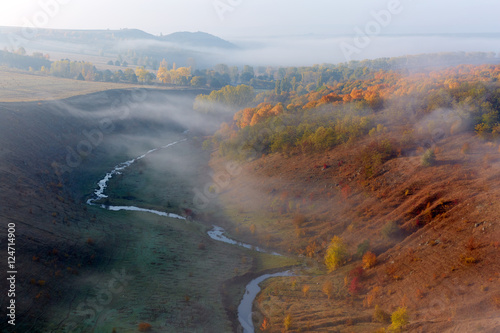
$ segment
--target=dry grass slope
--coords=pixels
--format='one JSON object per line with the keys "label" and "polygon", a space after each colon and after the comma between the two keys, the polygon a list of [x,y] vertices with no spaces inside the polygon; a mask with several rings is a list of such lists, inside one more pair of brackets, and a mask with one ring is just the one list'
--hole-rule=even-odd
{"label": "dry grass slope", "polygon": [[[259,327],[267,317],[268,332],[282,331],[285,315],[294,318],[288,332],[310,331],[373,332],[388,325],[371,321],[375,305],[390,314],[400,307],[407,307],[409,322],[405,329],[414,332],[441,332],[475,327],[473,331],[495,332],[499,327],[497,298],[500,293],[499,221],[500,207],[500,152],[497,144],[485,142],[469,134],[448,135],[436,143],[435,164],[423,166],[420,159],[425,149],[416,147],[378,166],[370,176],[363,174],[363,159],[358,155],[372,142],[369,138],[319,154],[298,154],[289,158],[275,154],[244,164],[242,174],[232,180],[221,196],[228,213],[235,217],[232,232],[296,254],[311,257],[310,265],[318,275],[300,278],[295,287],[285,279],[267,283],[255,304],[261,312]],[[342,237],[352,255],[348,265],[328,274],[322,261],[329,243],[334,235]],[[355,281],[350,270],[362,265],[360,251],[366,239],[377,260],[371,268],[366,267],[364,274]],[[326,294],[322,288],[329,280],[333,287],[333,293]],[[304,216],[300,227],[294,221],[298,213]],[[216,169],[221,161],[215,156],[211,165]],[[250,221],[255,225],[255,233],[249,233]],[[464,144],[468,146],[468,152],[462,152]],[[326,169],[318,167],[325,164],[332,166]],[[390,133],[397,138],[397,131]]]}
{"label": "dry grass slope", "polygon": [[101,91],[116,89],[126,89],[144,87],[137,85],[80,81],[76,80],[31,74],[26,72],[8,68],[0,67],[0,102],[21,102],[62,99],[79,95],[83,95]]}

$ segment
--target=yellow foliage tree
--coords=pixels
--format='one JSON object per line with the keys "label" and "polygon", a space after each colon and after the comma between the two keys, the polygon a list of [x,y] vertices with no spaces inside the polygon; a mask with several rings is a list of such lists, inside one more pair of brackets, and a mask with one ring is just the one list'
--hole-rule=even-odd
{"label": "yellow foliage tree", "polygon": [[148,81],[150,72],[148,71],[143,67],[137,67],[135,73],[137,77],[140,82],[144,82]]}
{"label": "yellow foliage tree", "polygon": [[399,307],[396,311],[392,313],[391,318],[391,324],[389,327],[390,331],[395,331],[397,332],[402,330],[409,322],[409,318],[406,307]]}
{"label": "yellow foliage tree", "polygon": [[170,73],[170,71],[166,68],[168,67],[160,66],[157,73],[157,79],[163,83],[171,83],[172,79]]}
{"label": "yellow foliage tree", "polygon": [[336,269],[341,266],[344,262],[347,256],[347,249],[345,244],[342,238],[338,236],[334,236],[331,241],[326,253],[325,258],[325,263],[329,271],[330,272]]}
{"label": "yellow foliage tree", "polygon": [[292,317],[289,313],[284,319],[284,323],[283,323],[285,331],[288,331],[290,328],[292,324]]}

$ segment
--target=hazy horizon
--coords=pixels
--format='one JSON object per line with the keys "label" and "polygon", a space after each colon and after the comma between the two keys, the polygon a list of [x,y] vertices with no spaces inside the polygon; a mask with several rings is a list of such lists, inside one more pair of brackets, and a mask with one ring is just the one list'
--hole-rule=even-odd
{"label": "hazy horizon", "polygon": [[391,7],[394,11],[388,21],[382,28],[380,34],[463,33],[499,33],[500,29],[496,16],[500,3],[488,0],[480,0],[473,3],[465,0],[436,2],[429,0],[415,2],[408,0],[361,0],[354,3],[348,2],[339,3],[322,0],[310,2],[277,0],[270,3],[263,0],[246,1],[242,0],[193,0],[189,1],[175,0],[166,2],[159,0],[150,0],[147,4],[128,1],[109,0],[105,2],[93,0],[89,0],[84,3],[71,0],[43,0],[37,1],[21,0],[19,1],[0,4],[0,26],[14,26],[59,29],[100,30],[139,29],[155,35],[167,34],[179,31],[204,31],[227,39],[242,36],[264,37],[284,35],[323,34],[355,34],[355,27],[363,28],[374,19],[373,13],[378,13]]}

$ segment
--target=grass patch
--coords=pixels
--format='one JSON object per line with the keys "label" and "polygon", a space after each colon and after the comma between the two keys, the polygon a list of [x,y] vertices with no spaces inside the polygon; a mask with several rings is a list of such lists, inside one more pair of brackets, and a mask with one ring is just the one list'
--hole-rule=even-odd
{"label": "grass patch", "polygon": [[[55,318],[68,318],[67,323],[72,322],[85,331],[90,328],[109,333],[114,326],[119,331],[135,331],[139,322],[149,322],[154,329],[162,331],[175,331],[181,328],[190,331],[199,331],[209,327],[215,331],[231,331],[230,325],[227,320],[225,310],[219,296],[219,288],[227,279],[246,272],[251,268],[250,262],[244,263],[239,259],[244,251],[232,246],[209,239],[205,232],[206,227],[198,223],[159,217],[152,214],[131,212],[112,212],[90,207],[90,212],[96,215],[99,221],[104,222],[102,232],[95,232],[91,235],[96,249],[96,256],[94,266],[81,270],[87,277],[76,284],[81,291],[79,299],[73,302],[69,311],[67,306],[55,306],[53,322],[58,322]],[[123,272],[131,278],[120,292],[111,292],[110,304],[97,304],[104,309],[90,317],[79,314],[78,305],[90,303],[97,297],[114,276],[114,272]],[[201,242],[207,245],[202,251],[198,246]],[[110,259],[102,254],[114,253]]]}
{"label": "grass patch", "polygon": [[107,90],[116,89],[120,89],[135,88],[139,87],[144,88],[144,86],[101,82],[91,82],[37,75],[19,70],[4,67],[0,67],[0,102],[22,102],[61,99]]}
{"label": "grass patch", "polygon": [[[226,313],[228,306],[236,309],[245,289],[245,281],[236,278],[247,273],[274,269],[297,264],[295,259],[256,252],[212,240],[206,235],[207,228],[204,224],[160,217],[152,214],[137,212],[114,212],[88,206],[89,213],[94,216],[103,229],[90,232],[85,236],[92,239],[92,246],[101,253],[112,254],[112,258],[97,257],[92,277],[78,283],[81,297],[73,303],[69,314],[66,306],[59,306],[53,315],[62,318],[70,318],[65,322],[73,322],[85,331],[90,328],[111,332],[114,327],[118,331],[136,331],[139,323],[150,323],[153,331],[201,331],[208,330],[221,332],[233,330]],[[201,156],[186,142],[164,150],[160,150],[135,163],[111,179],[106,192],[112,205],[132,205],[177,213],[180,208],[191,204],[192,196],[189,190],[196,185],[194,175],[202,160]],[[112,295],[112,301],[90,321],[77,314],[77,306],[95,297],[100,285],[106,284],[112,276],[112,271],[124,271],[133,278],[123,292]],[[221,299],[221,287],[236,276],[235,283],[229,285],[225,292],[230,300],[229,305]],[[93,188],[107,170],[89,184]]]}
{"label": "grass patch", "polygon": [[299,261],[291,257],[279,256],[263,253],[256,253],[252,255],[255,259],[255,270],[259,272],[259,271],[263,271],[283,267],[293,266],[299,264]]}

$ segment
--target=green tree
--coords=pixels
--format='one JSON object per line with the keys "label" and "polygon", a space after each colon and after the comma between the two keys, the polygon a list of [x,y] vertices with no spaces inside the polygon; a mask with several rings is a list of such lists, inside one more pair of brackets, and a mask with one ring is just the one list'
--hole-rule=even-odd
{"label": "green tree", "polygon": [[230,72],[229,67],[225,64],[218,64],[214,66],[214,70],[220,74],[229,74]]}
{"label": "green tree", "polygon": [[433,149],[427,149],[422,156],[421,161],[423,166],[427,166],[425,167],[431,166],[435,164],[436,160],[435,154]]}
{"label": "green tree", "polygon": [[133,70],[129,68],[123,72],[123,76],[124,78],[127,82],[136,83],[138,82],[137,76]]}
{"label": "green tree", "polygon": [[195,87],[202,87],[206,85],[207,81],[205,77],[199,76],[194,76],[191,80],[190,84]]}

